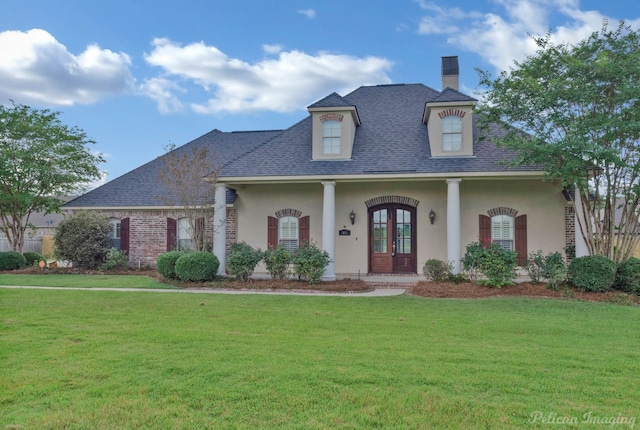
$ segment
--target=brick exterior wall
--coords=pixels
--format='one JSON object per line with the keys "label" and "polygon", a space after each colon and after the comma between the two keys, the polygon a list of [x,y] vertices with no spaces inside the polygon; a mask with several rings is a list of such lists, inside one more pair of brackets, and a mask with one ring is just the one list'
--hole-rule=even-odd
{"label": "brick exterior wall", "polygon": [[[180,219],[181,214],[168,210],[131,210],[117,211],[103,211],[104,216],[120,219],[130,218],[129,235],[129,265],[134,268],[143,267],[155,267],[157,256],[167,251],[167,218]],[[227,251],[236,240],[236,208],[227,208]],[[205,223],[205,238],[211,244],[213,236],[213,217],[208,217]]]}
{"label": "brick exterior wall", "polygon": [[[575,245],[575,233],[576,229],[575,220],[575,210],[574,206],[565,206],[565,242],[566,246]],[[571,260],[567,257],[568,263]]]}

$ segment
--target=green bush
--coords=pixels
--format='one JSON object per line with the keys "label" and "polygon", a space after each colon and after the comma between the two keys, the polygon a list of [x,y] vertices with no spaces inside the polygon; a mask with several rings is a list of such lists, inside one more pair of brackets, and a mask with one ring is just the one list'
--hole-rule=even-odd
{"label": "green bush", "polygon": [[112,270],[128,270],[128,257],[125,251],[119,250],[115,248],[111,248],[107,254],[105,263],[101,266],[101,270],[105,271]]}
{"label": "green bush", "polygon": [[170,251],[159,255],[156,260],[157,268],[158,272],[165,278],[170,279],[176,279],[177,277],[175,270],[175,265],[177,261],[181,256],[186,253],[183,251]]}
{"label": "green bush", "polygon": [[263,259],[263,252],[259,249],[255,249],[249,245],[243,242],[244,243],[237,243],[232,245],[227,256],[227,269],[229,274],[236,277],[241,281],[248,282],[250,277],[255,269],[256,265]]}
{"label": "green bush", "polygon": [[175,272],[177,277],[181,280],[195,282],[205,282],[213,280],[217,273],[219,265],[219,261],[217,257],[211,253],[207,252],[187,252],[178,258],[175,264]]}
{"label": "green bush", "polygon": [[7,251],[3,252],[0,252],[0,270],[12,270],[21,269],[26,266],[26,258],[21,254],[17,252],[13,251]]}
{"label": "green bush", "polygon": [[281,280],[286,279],[288,268],[291,258],[291,253],[288,248],[281,245],[264,251],[263,256],[267,271],[269,272],[272,278]]}
{"label": "green bush", "polygon": [[614,285],[613,287],[618,290],[633,294],[640,295],[640,259],[633,257],[625,261],[621,261],[618,265]]}
{"label": "green bush", "polygon": [[517,276],[516,268],[517,266],[517,252],[506,250],[499,245],[494,243],[483,244],[476,242],[467,246],[465,255],[462,260],[463,269],[474,280],[478,279],[478,275],[483,275],[486,279],[477,281],[478,283],[499,288],[506,285],[512,285],[514,280]]}
{"label": "green bush", "polygon": [[452,265],[449,263],[441,260],[435,259],[428,259],[423,268],[423,272],[427,280],[435,281],[440,282],[446,281],[450,279],[452,274]]}
{"label": "green bush", "polygon": [[599,255],[590,255],[573,259],[569,266],[569,278],[575,287],[583,291],[589,291],[600,292],[609,290],[614,283],[617,269],[616,264],[606,257]]}
{"label": "green bush", "polygon": [[40,254],[36,252],[28,251],[23,253],[24,258],[25,256],[26,262],[26,266],[29,267],[37,266],[41,260],[46,262],[46,259]]}
{"label": "green bush", "polygon": [[559,288],[560,284],[566,280],[567,271],[567,267],[563,257],[559,252],[552,253],[546,256],[539,250],[531,253],[525,267],[533,283],[538,283],[546,280],[548,288],[555,290]]}
{"label": "green bush", "polygon": [[57,259],[71,261],[75,267],[86,269],[95,269],[100,267],[105,260],[107,254],[111,248],[110,240],[108,235],[111,230],[111,226],[107,217],[95,212],[81,211],[62,221],[57,228],[54,240]]}
{"label": "green bush", "polygon": [[311,284],[316,284],[320,282],[324,270],[331,260],[327,252],[320,250],[314,243],[307,243],[296,250],[292,256],[292,262],[294,266],[294,272],[298,275],[299,279],[305,280]]}

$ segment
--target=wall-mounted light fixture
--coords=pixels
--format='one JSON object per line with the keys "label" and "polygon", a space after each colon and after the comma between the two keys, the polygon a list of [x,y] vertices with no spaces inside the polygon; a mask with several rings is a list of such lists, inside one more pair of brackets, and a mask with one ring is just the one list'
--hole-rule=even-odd
{"label": "wall-mounted light fixture", "polygon": [[432,208],[429,213],[429,217],[431,225],[432,223],[433,225],[436,217],[436,215]]}
{"label": "wall-mounted light fixture", "polygon": [[354,225],[355,221],[356,215],[353,209],[350,213],[349,217],[352,225]]}

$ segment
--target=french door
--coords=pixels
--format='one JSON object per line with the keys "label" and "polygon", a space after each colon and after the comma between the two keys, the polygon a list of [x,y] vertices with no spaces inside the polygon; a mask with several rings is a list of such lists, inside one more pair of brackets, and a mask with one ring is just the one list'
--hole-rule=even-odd
{"label": "french door", "polygon": [[414,207],[398,204],[391,204],[387,205],[380,205],[370,208],[368,212],[369,224],[369,273],[416,273],[416,242],[416,211]]}

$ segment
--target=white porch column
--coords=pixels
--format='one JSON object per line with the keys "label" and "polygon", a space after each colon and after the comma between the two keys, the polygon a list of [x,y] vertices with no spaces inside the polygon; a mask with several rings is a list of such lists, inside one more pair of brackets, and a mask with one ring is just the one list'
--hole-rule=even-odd
{"label": "white porch column", "polygon": [[320,182],[324,186],[323,201],[322,236],[322,249],[327,252],[331,261],[325,269],[323,273],[322,280],[327,281],[331,281],[336,279],[335,268],[335,237],[336,233],[335,228],[336,224],[335,215],[335,181]]}
{"label": "white porch column", "polygon": [[581,233],[580,228],[578,222],[584,219],[583,213],[583,208],[581,202],[581,198],[578,188],[575,191],[574,203],[575,215],[574,225],[575,235],[575,257],[581,257],[589,255],[588,247],[584,238]]}
{"label": "white porch column", "polygon": [[213,227],[214,231],[213,236],[213,253],[218,259],[220,263],[218,270],[218,275],[222,276],[226,276],[226,188],[226,184],[222,183],[216,183],[215,200],[213,220]]}
{"label": "white porch column", "polygon": [[446,182],[448,186],[447,195],[447,261],[453,265],[453,274],[459,274],[461,271],[460,258],[461,260],[461,226],[460,203],[460,198],[459,185],[462,179],[447,179]]}

